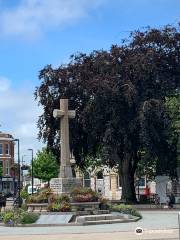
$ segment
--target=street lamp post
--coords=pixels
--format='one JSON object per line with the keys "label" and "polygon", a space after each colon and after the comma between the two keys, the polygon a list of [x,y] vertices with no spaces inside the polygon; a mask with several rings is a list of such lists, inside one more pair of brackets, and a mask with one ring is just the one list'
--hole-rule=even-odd
{"label": "street lamp post", "polygon": [[18,144],[18,207],[20,207],[20,190],[21,186],[20,185],[21,177],[21,173],[20,158],[20,152],[19,139],[14,139],[11,141],[19,143]]}
{"label": "street lamp post", "polygon": [[24,162],[24,157],[27,155],[22,155],[22,160],[21,164],[22,168],[21,167],[22,177],[22,186],[24,186],[24,176],[23,172],[24,168],[23,170]]}
{"label": "street lamp post", "polygon": [[32,196],[33,194],[34,181],[33,176],[33,149],[29,149],[27,150],[31,151],[32,156],[31,161],[31,170],[32,184]]}

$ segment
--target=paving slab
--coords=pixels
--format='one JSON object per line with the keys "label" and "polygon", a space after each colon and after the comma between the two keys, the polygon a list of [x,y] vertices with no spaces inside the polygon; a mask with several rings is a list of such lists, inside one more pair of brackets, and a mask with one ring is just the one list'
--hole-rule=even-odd
{"label": "paving slab", "polygon": [[50,214],[52,215],[40,215],[39,219],[37,220],[35,224],[48,224],[46,225],[53,224],[65,224],[69,223],[73,216],[72,214],[60,215],[54,215]]}

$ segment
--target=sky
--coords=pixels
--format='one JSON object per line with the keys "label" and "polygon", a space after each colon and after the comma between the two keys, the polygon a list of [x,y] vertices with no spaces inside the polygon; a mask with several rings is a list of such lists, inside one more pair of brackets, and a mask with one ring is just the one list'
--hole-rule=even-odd
{"label": "sky", "polygon": [[0,0],[0,117],[1,131],[11,133],[16,138],[20,138],[20,144],[21,156],[25,154],[24,160],[29,162],[30,158],[27,148],[33,148],[35,153],[42,148],[43,144],[37,140],[37,135],[38,131],[37,126],[38,116],[42,113],[42,109],[36,103],[33,95],[36,86],[40,86],[40,81],[38,78],[39,71],[48,64],[52,64],[55,68],[62,64],[67,63],[70,55],[74,53],[81,52],[88,53],[94,50],[102,49],[109,50],[112,44],[121,44],[121,40],[127,37],[131,31],[139,29],[143,30],[148,26],[160,28],[167,24],[177,25],[180,20],[180,0]]}

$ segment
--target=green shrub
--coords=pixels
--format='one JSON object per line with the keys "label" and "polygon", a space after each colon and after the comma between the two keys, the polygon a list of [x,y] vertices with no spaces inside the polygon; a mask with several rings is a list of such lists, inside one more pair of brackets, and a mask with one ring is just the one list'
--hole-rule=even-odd
{"label": "green shrub", "polygon": [[33,213],[29,213],[22,210],[17,210],[15,211],[9,210],[3,213],[2,214],[3,222],[6,224],[16,225],[17,224],[31,224],[37,221],[37,220],[39,216],[38,214]]}
{"label": "green shrub", "polygon": [[115,205],[111,206],[111,211],[114,211],[119,212],[124,214],[128,214],[134,216],[142,218],[142,215],[135,209],[131,206],[129,205],[122,204],[118,205]]}
{"label": "green shrub", "polygon": [[20,193],[20,197],[23,199],[28,199],[29,195],[27,191],[26,190],[22,190]]}
{"label": "green shrub", "polygon": [[38,214],[34,213],[23,212],[20,216],[20,223],[23,224],[30,224],[34,223],[38,220],[39,216]]}
{"label": "green shrub", "polygon": [[61,204],[57,203],[53,203],[48,206],[48,210],[52,212],[59,212],[61,207]]}
{"label": "green shrub", "polygon": [[11,222],[14,224],[17,224],[18,222],[18,216],[19,216],[17,212],[11,211],[7,211],[2,214],[3,221],[6,225],[7,224]]}
{"label": "green shrub", "polygon": [[53,203],[48,206],[48,210],[52,212],[67,212],[71,211],[71,205],[69,203],[65,202],[63,203]]}

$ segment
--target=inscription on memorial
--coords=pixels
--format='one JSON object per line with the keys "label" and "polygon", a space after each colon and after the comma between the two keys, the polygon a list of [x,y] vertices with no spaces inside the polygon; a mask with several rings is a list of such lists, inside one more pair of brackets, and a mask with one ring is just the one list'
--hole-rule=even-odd
{"label": "inscription on memorial", "polygon": [[82,179],[80,178],[55,178],[51,180],[50,187],[53,191],[53,192],[60,193],[69,193],[74,187],[78,187],[82,186]]}
{"label": "inscription on memorial", "polygon": [[62,181],[61,180],[63,179],[57,178],[53,178],[50,183],[50,188],[54,191],[52,192],[57,192],[58,193],[62,192]]}
{"label": "inscription on memorial", "polygon": [[74,178],[70,179],[62,179],[63,181],[62,180],[63,184],[63,190],[62,188],[63,192],[67,192],[71,191],[74,187],[82,186],[82,182],[81,179],[76,178],[72,179]]}

